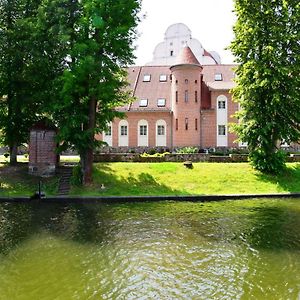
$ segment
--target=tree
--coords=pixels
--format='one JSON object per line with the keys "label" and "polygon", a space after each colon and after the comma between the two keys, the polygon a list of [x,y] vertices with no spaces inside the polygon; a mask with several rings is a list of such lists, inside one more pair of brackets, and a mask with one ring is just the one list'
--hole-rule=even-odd
{"label": "tree", "polygon": [[31,39],[34,26],[32,21],[37,11],[39,0],[34,1],[14,0],[1,0],[0,3],[0,128],[2,131],[2,142],[10,148],[10,163],[16,163],[17,148],[20,144],[27,141],[28,133],[28,128],[36,121],[36,116],[33,112],[37,109],[38,103],[34,102],[32,97],[35,87],[32,78],[32,48]]}
{"label": "tree", "polygon": [[86,185],[92,181],[92,174],[93,152],[97,144],[95,134],[105,129],[107,123],[120,114],[114,108],[129,100],[130,95],[126,88],[126,73],[123,67],[132,62],[133,58],[133,41],[136,36],[135,28],[137,24],[140,5],[140,0],[93,0],[77,1],[61,0],[57,6],[64,8],[60,26],[61,30],[59,43],[64,50],[65,70],[57,83],[61,88],[60,96],[52,107],[53,118],[58,122],[59,130],[58,136],[61,142],[60,151],[72,146],[80,153],[83,181]]}
{"label": "tree", "polygon": [[285,159],[283,154],[280,150],[280,143],[284,141],[288,143],[299,141],[300,135],[300,50],[300,5],[298,0],[260,0],[256,1],[244,0],[235,0],[235,11],[237,15],[237,21],[234,27],[235,38],[230,47],[238,65],[236,70],[237,80],[237,87],[233,89],[233,96],[240,104],[241,109],[237,115],[240,122],[234,127],[241,140],[248,143],[251,159],[255,168],[267,173],[277,173],[284,168]]}
{"label": "tree", "polygon": [[41,16],[42,0],[0,0],[0,128],[2,132],[2,140],[3,144],[8,145],[10,150],[10,163],[16,163],[17,147],[28,141],[29,131],[33,124],[44,117],[46,113],[45,108],[45,104],[56,95],[54,86],[55,80],[63,71],[62,59],[60,57],[59,47],[52,38],[54,36],[53,31],[48,31],[49,26],[45,27],[43,23],[39,21],[38,15]]}

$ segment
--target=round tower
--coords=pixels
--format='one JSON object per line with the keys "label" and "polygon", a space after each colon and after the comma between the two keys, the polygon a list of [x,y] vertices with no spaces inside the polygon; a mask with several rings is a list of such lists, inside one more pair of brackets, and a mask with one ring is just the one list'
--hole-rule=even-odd
{"label": "round tower", "polygon": [[176,64],[170,67],[172,78],[171,94],[173,117],[173,147],[194,146],[200,146],[200,113],[201,91],[201,77],[202,67],[193,53],[187,45],[181,51],[177,59]]}

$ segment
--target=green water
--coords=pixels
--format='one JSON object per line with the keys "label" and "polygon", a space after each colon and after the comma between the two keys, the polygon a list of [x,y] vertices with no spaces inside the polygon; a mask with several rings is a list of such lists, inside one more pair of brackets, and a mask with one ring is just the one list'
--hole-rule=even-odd
{"label": "green water", "polygon": [[103,205],[13,204],[0,204],[0,299],[8,300],[23,299],[64,299],[254,299],[300,299],[300,199],[269,200],[256,199],[249,201],[230,201],[206,203],[185,203],[171,202]]}

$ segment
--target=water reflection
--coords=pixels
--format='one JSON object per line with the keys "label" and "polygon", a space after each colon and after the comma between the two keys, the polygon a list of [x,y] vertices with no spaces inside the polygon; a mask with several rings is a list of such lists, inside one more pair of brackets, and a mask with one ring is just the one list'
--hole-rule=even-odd
{"label": "water reflection", "polygon": [[116,205],[60,204],[0,204],[0,250],[2,254],[0,268],[0,295],[5,299],[180,299],[297,299],[300,289],[300,234],[298,229],[300,220],[300,200],[254,200],[252,201],[228,201],[220,203],[140,203]]}

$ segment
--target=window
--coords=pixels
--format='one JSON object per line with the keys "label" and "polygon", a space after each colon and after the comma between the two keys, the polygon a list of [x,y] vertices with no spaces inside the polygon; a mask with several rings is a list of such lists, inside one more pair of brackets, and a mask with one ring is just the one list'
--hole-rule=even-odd
{"label": "window", "polygon": [[151,75],[147,74],[145,74],[143,78],[143,82],[150,82],[151,80]]}
{"label": "window", "polygon": [[178,118],[177,120],[176,118],[175,123],[176,130],[178,130]]}
{"label": "window", "polygon": [[142,136],[146,136],[147,134],[147,125],[140,125],[140,135]]}
{"label": "window", "polygon": [[195,130],[198,130],[198,119],[195,119]]}
{"label": "window", "polygon": [[198,94],[196,90],[195,92],[195,101],[197,104],[198,100]]}
{"label": "window", "polygon": [[160,107],[164,107],[166,103],[166,99],[164,98],[161,98],[157,99],[157,106]]}
{"label": "window", "polygon": [[218,109],[226,109],[226,101],[224,100],[219,100],[218,103]]}
{"label": "window", "polygon": [[188,102],[188,90],[185,90],[184,98],[185,102]]}
{"label": "window", "polygon": [[157,135],[161,135],[159,136],[164,135],[165,135],[165,126],[163,125],[158,125],[157,128]]}
{"label": "window", "polygon": [[176,91],[175,95],[176,103],[178,103],[178,91]]}
{"label": "window", "polygon": [[162,82],[166,82],[167,80],[167,75],[163,74],[161,74],[159,78],[159,81]]}
{"label": "window", "polygon": [[222,73],[216,73],[215,76],[215,81],[222,81],[223,80],[222,77]]}
{"label": "window", "polygon": [[225,136],[226,134],[226,126],[224,125],[218,125],[218,135],[221,136]]}
{"label": "window", "polygon": [[107,128],[106,132],[105,130],[105,135],[107,136],[111,136],[112,134],[112,127],[109,125]]}
{"label": "window", "polygon": [[139,105],[141,107],[147,107],[148,103],[148,99],[141,99]]}
{"label": "window", "polygon": [[178,84],[178,80],[176,80],[175,83]]}
{"label": "window", "polygon": [[120,130],[121,128],[121,136],[127,136],[127,126],[125,125],[121,125]]}
{"label": "window", "polygon": [[185,79],[185,84],[188,84],[188,79]]}
{"label": "window", "polygon": [[185,118],[185,130],[188,130],[188,118]]}
{"label": "window", "polygon": [[170,56],[173,56],[174,53],[172,49],[170,52]]}
{"label": "window", "polygon": [[197,84],[197,80],[195,80],[195,84]]}

